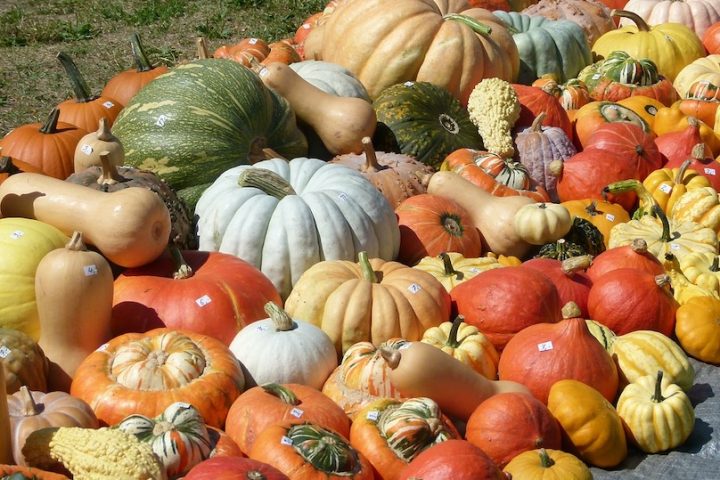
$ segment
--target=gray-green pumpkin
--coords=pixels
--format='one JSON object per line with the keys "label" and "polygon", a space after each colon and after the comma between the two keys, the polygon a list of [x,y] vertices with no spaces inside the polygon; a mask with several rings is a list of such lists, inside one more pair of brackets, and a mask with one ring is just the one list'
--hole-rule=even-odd
{"label": "gray-green pumpkin", "polygon": [[119,138],[125,149],[125,163],[156,173],[192,207],[202,191],[224,171],[234,166],[253,163],[264,158],[262,148],[269,148],[289,158],[304,155],[307,151],[307,140],[297,127],[295,117],[286,100],[265,87],[255,73],[236,62],[218,59],[203,59],[184,64],[157,78],[136,95],[121,113],[111,131]]}
{"label": "gray-green pumpkin", "polygon": [[558,82],[562,83],[576,76],[584,67],[592,63],[591,50],[584,29],[574,22],[566,20],[551,20],[541,16],[532,16],[514,12],[494,11],[494,15],[501,19],[513,32],[513,38],[517,46],[520,58],[520,71],[518,79],[518,83],[529,85],[535,80],[543,75],[550,74],[554,76]]}

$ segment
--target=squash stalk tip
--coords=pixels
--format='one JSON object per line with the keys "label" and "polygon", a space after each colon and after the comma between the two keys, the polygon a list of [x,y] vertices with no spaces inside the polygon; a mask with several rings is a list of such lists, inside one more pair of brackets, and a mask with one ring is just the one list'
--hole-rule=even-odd
{"label": "squash stalk tip", "polygon": [[301,403],[300,402],[295,394],[288,388],[282,385],[275,383],[267,383],[260,386],[265,392],[270,394],[276,397],[286,404],[295,406]]}
{"label": "squash stalk tip", "polygon": [[652,401],[656,403],[661,403],[666,399],[662,395],[662,387],[663,371],[658,369],[655,385],[654,394],[653,393]]}
{"label": "squash stalk tip", "polygon": [[39,131],[44,134],[53,134],[57,132],[57,125],[59,117],[60,112],[59,108],[55,107],[51,111],[46,120],[42,125]]}
{"label": "squash stalk tip", "polygon": [[358,255],[358,261],[363,278],[367,281],[371,283],[378,283],[377,273],[374,271],[370,262],[366,251],[361,251]]}
{"label": "squash stalk tip", "polygon": [[32,396],[32,392],[24,385],[20,387],[20,394],[22,401],[22,416],[34,416],[40,413],[37,405]]}
{"label": "squash stalk tip", "polygon": [[363,172],[375,172],[389,168],[386,166],[384,166],[379,163],[377,157],[371,138],[366,136],[361,139],[362,149],[365,154],[366,160],[365,164],[363,168]]}
{"label": "squash stalk tip", "polygon": [[455,270],[450,257],[447,252],[442,252],[437,256],[443,261],[444,275],[447,276],[455,275],[459,273]]}
{"label": "squash stalk tip", "polygon": [[297,328],[297,325],[285,310],[274,302],[270,301],[265,304],[264,309],[266,313],[271,320],[275,327],[276,331],[289,331]]}
{"label": "squash stalk tip", "polygon": [[569,301],[562,307],[561,311],[563,319],[568,320],[566,319],[579,318],[582,313],[578,305],[574,301]]}
{"label": "squash stalk tip", "polygon": [[544,448],[539,449],[539,454],[541,462],[541,466],[544,468],[548,468],[552,467],[555,463]]}
{"label": "squash stalk tip", "polygon": [[175,268],[173,275],[173,279],[179,280],[186,279],[192,277],[194,272],[190,266],[186,261],[183,256],[178,246],[173,243],[169,243],[167,247],[169,251],[173,261]]}
{"label": "squash stalk tip", "polygon": [[278,174],[269,170],[258,168],[247,168],[240,173],[237,182],[240,187],[250,187],[257,188],[269,195],[281,200],[285,197],[291,195],[296,195],[296,193],[288,181]]}
{"label": "squash stalk tip", "polygon": [[381,356],[385,361],[390,368],[394,369],[398,367],[401,359],[401,353],[397,350],[391,348],[385,347],[380,347],[379,352]]}
{"label": "squash stalk tip", "polygon": [[448,334],[448,338],[446,342],[446,345],[452,348],[457,348],[462,344],[458,340],[458,332],[461,325],[465,319],[463,315],[457,315],[453,321],[452,326]]}
{"label": "squash stalk tip", "polygon": [[74,92],[76,101],[79,103],[87,103],[97,98],[97,96],[93,96],[87,84],[85,79],[72,59],[69,55],[61,51],[56,56],[65,70]]}
{"label": "squash stalk tip", "polygon": [[610,17],[617,17],[626,18],[632,21],[637,27],[639,31],[645,32],[649,32],[651,29],[645,20],[634,12],[618,9],[613,9],[610,13]]}
{"label": "squash stalk tip", "polygon": [[147,57],[144,51],[139,34],[135,32],[130,36],[131,49],[134,60],[136,66],[137,72],[144,72],[152,70],[154,68]]}
{"label": "squash stalk tip", "polygon": [[492,32],[492,28],[469,16],[455,13],[450,13],[443,16],[443,20],[451,20],[458,21],[465,24],[469,27],[476,33],[484,35],[490,35]]}
{"label": "squash stalk tip", "polygon": [[65,248],[71,251],[86,251],[87,249],[83,241],[83,237],[82,232],[75,230],[77,231],[73,231],[71,238],[65,246]]}

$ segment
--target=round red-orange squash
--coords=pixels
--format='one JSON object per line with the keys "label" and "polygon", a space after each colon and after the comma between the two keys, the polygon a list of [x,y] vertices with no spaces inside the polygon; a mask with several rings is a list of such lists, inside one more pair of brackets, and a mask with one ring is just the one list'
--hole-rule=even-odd
{"label": "round red-orange squash", "polygon": [[629,245],[611,248],[606,250],[595,257],[592,262],[586,273],[590,277],[591,281],[595,281],[606,273],[622,268],[634,268],[656,275],[664,274],[665,270],[659,260],[647,250],[648,246],[646,241],[642,239],[636,239]]}
{"label": "round red-orange squash", "polygon": [[716,22],[707,29],[703,35],[702,40],[704,46],[708,54],[720,54],[720,22]]}
{"label": "round red-orange squash", "polygon": [[192,468],[184,478],[186,480],[289,480],[289,477],[270,465],[253,459],[238,457],[219,457],[207,459],[201,462]]}
{"label": "round red-orange squash", "polygon": [[587,316],[587,299],[592,283],[585,271],[591,263],[590,256],[581,256],[579,257],[572,257],[562,261],[549,258],[535,258],[525,261],[522,266],[528,268],[532,268],[539,271],[547,276],[555,285],[558,291],[560,304],[564,305],[572,301],[580,308],[581,315]]}
{"label": "round red-orange squash", "polygon": [[239,447],[225,431],[218,429],[218,428],[206,425],[208,436],[210,440],[211,450],[209,458],[218,457],[245,457],[246,455],[241,451]]}
{"label": "round red-orange squash", "polygon": [[555,323],[561,319],[559,294],[553,282],[545,275],[531,268],[507,267],[482,272],[473,278],[456,286],[450,293],[457,312],[465,317],[465,322],[475,326],[488,337],[498,351],[502,351],[509,340],[522,329],[536,323]]}
{"label": "round red-orange squash", "polygon": [[432,446],[422,452],[410,462],[400,475],[399,480],[411,480],[415,479],[430,480],[503,480],[507,478],[500,469],[484,451],[465,440],[451,439]]}
{"label": "round red-orange squash", "polygon": [[542,123],[543,126],[551,126],[560,128],[565,132],[569,139],[573,139],[573,132],[572,125],[566,111],[562,106],[558,98],[540,88],[518,84],[512,84],[513,89],[516,91],[521,107],[520,117],[516,122],[514,126],[516,130],[521,130],[532,125],[535,118],[542,113],[546,113]]}
{"label": "round red-orange squash", "polygon": [[562,435],[560,426],[543,402],[530,395],[508,392],[494,395],[483,402],[475,409],[466,426],[466,439],[484,452],[501,468],[522,452],[539,448],[562,449]]}

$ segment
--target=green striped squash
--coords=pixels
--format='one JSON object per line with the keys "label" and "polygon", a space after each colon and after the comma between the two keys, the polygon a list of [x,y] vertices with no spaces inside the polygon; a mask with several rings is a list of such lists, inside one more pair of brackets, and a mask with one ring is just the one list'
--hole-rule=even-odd
{"label": "green striped squash", "polygon": [[[359,474],[366,469],[357,452],[341,435],[311,423],[305,423],[297,425],[293,425],[288,428],[286,437],[297,453],[305,462],[310,464],[316,472],[327,475],[327,478],[334,478],[345,477],[352,478],[356,476],[365,478]],[[309,472],[307,476],[312,476]]]}
{"label": "green striped squash", "polygon": [[284,99],[265,87],[255,73],[236,62],[219,59],[203,59],[183,64],[158,77],[134,97],[117,118],[112,131],[121,141],[125,150],[125,163],[156,173],[193,207],[199,194],[223,172],[233,166],[253,163],[264,158],[262,148],[269,148],[289,158],[304,155],[307,151],[307,140],[297,127],[294,113]]}
{"label": "green striped squash", "polygon": [[387,126],[394,135],[401,153],[414,156],[423,163],[438,168],[448,153],[461,148],[480,148],[482,140],[476,128],[469,119],[469,114],[448,90],[427,82],[406,82],[391,86],[383,90],[375,100],[373,104],[377,114],[378,121]]}

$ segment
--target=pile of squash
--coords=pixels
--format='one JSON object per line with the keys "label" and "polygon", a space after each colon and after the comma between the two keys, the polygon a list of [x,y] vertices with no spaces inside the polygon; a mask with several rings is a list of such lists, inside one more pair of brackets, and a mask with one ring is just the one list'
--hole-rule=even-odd
{"label": "pile of squash", "polygon": [[149,64],[137,34],[130,41],[138,68],[114,76],[98,96],[89,90],[78,67],[66,54],[59,54],[76,96],[54,107],[45,122],[20,126],[0,140],[0,478],[231,479],[474,479],[593,478],[589,467],[620,469],[630,452],[665,453],[685,444],[695,427],[695,413],[687,393],[695,384],[694,360],[720,366],[720,7],[712,0],[392,0],[334,0],[299,27],[294,37],[270,43],[253,37],[210,51],[200,38],[197,59],[169,68]]}

